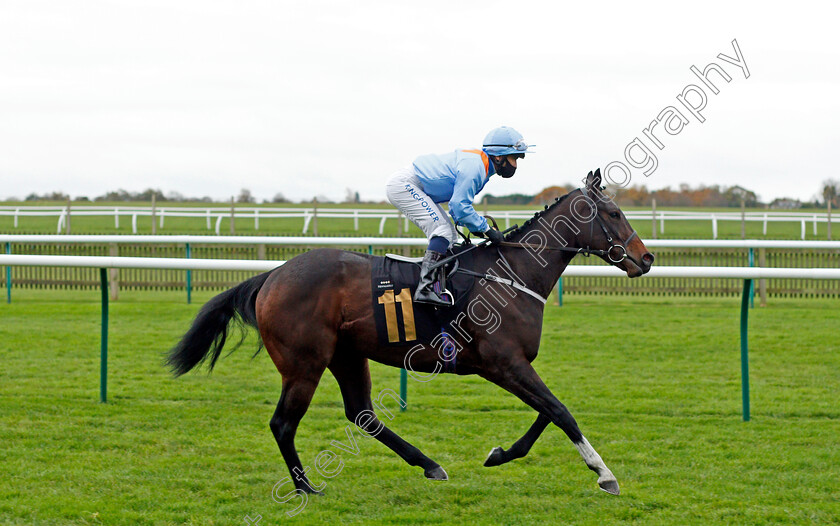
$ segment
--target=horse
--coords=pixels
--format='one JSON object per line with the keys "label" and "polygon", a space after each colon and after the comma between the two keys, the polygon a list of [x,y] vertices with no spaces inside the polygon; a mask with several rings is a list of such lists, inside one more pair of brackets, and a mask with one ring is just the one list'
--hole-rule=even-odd
{"label": "horse", "polygon": [[[425,374],[437,373],[441,367],[439,350],[432,346],[382,345],[377,337],[371,295],[371,255],[335,249],[315,249],[293,258],[280,267],[254,277],[212,298],[204,305],[181,340],[170,350],[166,360],[176,377],[205,362],[212,371],[227,339],[229,326],[246,325],[257,329],[265,348],[282,378],[282,392],[269,426],[297,490],[307,493],[320,493],[308,480],[294,445],[295,433],[325,370],[329,370],[338,382],[347,419],[397,453],[408,465],[422,467],[426,479],[447,480],[448,476],[441,466],[383,424],[373,410],[368,360]],[[561,428],[576,447],[588,468],[597,473],[599,488],[615,496],[621,493],[616,478],[583,434],[571,413],[551,392],[530,364],[538,355],[545,301],[561,274],[575,255],[596,255],[635,278],[649,271],[654,259],[616,204],[604,192],[599,171],[589,173],[583,186],[560,198],[508,234],[501,245],[475,244],[470,273],[486,285],[484,291],[474,286],[467,299],[490,298],[488,283],[496,287],[494,294],[504,305],[492,328],[477,308],[459,317],[454,331],[462,335],[457,353],[458,375],[476,374],[515,395],[539,414],[535,423],[509,450],[493,447],[484,465],[495,466],[524,456],[550,422]],[[516,279],[502,278],[500,269]]]}

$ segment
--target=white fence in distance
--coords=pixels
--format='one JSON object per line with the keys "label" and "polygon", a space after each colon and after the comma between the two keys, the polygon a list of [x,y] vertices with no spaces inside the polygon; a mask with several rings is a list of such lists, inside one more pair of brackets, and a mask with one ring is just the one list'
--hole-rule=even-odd
{"label": "white fence in distance", "polygon": [[[182,217],[203,219],[208,230],[214,229],[216,234],[220,236],[222,221],[234,217],[238,219],[253,219],[255,230],[259,230],[259,219],[280,218],[298,218],[303,220],[302,233],[306,234],[314,218],[333,218],[353,220],[354,230],[359,231],[359,219],[379,220],[379,235],[383,234],[386,220],[404,220],[404,230],[408,230],[408,220],[395,209],[354,209],[323,207],[314,208],[246,207],[184,207],[108,206],[41,206],[0,206],[0,216],[14,216],[14,228],[19,228],[19,218],[27,216],[57,217],[56,232],[61,232],[69,215],[76,216],[113,216],[115,228],[120,227],[120,217],[126,216],[131,217],[132,233],[137,233],[138,217],[155,217],[161,230],[164,226],[166,217]],[[763,235],[767,235],[767,227],[770,222],[792,222],[800,224],[801,238],[805,240],[808,222],[813,225],[813,235],[817,235],[818,223],[829,223],[829,215],[821,212],[794,212],[790,211],[770,212],[747,212],[743,215],[739,212],[710,212],[630,210],[624,212],[629,220],[651,220],[659,222],[659,233],[664,234],[666,221],[711,221],[712,239],[718,238],[718,222],[761,222],[763,226]],[[512,221],[528,219],[533,216],[535,210],[494,210],[491,215],[504,221],[505,228],[509,228]],[[837,218],[831,218],[831,223],[836,222]]]}

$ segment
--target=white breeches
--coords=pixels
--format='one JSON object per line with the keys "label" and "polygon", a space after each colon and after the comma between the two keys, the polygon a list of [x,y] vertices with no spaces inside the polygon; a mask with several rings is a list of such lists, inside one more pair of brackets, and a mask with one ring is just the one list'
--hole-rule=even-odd
{"label": "white breeches", "polygon": [[422,186],[415,173],[413,165],[409,165],[393,174],[386,186],[388,200],[410,220],[422,230],[429,239],[436,235],[448,239],[450,247],[456,240],[458,236],[454,225],[449,219],[448,214],[423,191]]}

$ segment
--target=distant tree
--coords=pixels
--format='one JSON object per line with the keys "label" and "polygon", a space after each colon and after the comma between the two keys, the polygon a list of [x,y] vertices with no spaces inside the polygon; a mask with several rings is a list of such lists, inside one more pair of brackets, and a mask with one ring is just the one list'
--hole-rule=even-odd
{"label": "distant tree", "polygon": [[609,188],[616,194],[615,201],[622,206],[642,206],[649,205],[651,201],[651,195],[646,186],[642,185],[640,186]]}
{"label": "distant tree", "polygon": [[156,202],[168,201],[168,200],[161,190],[150,188],[138,193],[132,193],[122,189],[115,191],[110,191],[103,195],[95,197],[93,201],[105,201],[150,202],[154,194]]}
{"label": "distant tree", "polygon": [[273,203],[287,203],[291,202],[290,200],[285,197],[282,193],[279,192],[274,195],[270,202]]}
{"label": "distant tree", "polygon": [[534,199],[534,195],[522,194],[511,194],[500,196],[495,196],[487,193],[486,198],[488,204],[515,205],[526,205],[531,203]]}
{"label": "distant tree", "polygon": [[345,195],[343,203],[359,203],[360,199],[359,192],[354,190],[350,188],[345,188]]}
{"label": "distant tree", "polygon": [[236,203],[255,203],[256,199],[252,195],[250,189],[242,188],[240,192],[236,199]]}
{"label": "distant tree", "polygon": [[696,189],[687,184],[681,184],[677,190],[667,187],[657,190],[650,191],[644,186],[636,186],[624,188],[615,188],[616,201],[619,205],[632,206],[647,206],[651,204],[651,198],[655,198],[658,206],[707,207],[740,207],[741,197],[745,198],[746,206],[758,206],[756,193],[741,187],[722,188],[716,185],[710,186],[699,185]]}
{"label": "distant tree", "polygon": [[73,199],[73,201],[78,202],[90,202],[90,200],[88,197],[84,196],[77,196],[77,197]]}
{"label": "distant tree", "polygon": [[673,191],[670,186],[651,192],[651,197],[656,199],[658,205],[661,206],[663,205],[668,206],[678,206],[679,202],[678,195],[679,197],[679,193]]}
{"label": "distant tree", "polygon": [[828,201],[831,201],[833,208],[838,206],[838,197],[840,197],[840,181],[829,179],[823,182],[822,197],[824,206],[827,206]]}
{"label": "distant tree", "polygon": [[544,189],[534,196],[530,204],[541,205],[546,205],[551,203],[557,198],[569,193],[569,189],[565,186],[551,186]]}
{"label": "distant tree", "polygon": [[54,201],[65,202],[69,200],[70,196],[61,192],[52,192],[41,195],[34,193],[29,194],[25,199],[27,201]]}
{"label": "distant tree", "polygon": [[110,191],[100,196],[95,197],[93,201],[122,201],[126,200],[127,192],[121,189],[117,191]]}
{"label": "distant tree", "polygon": [[757,206],[758,202],[756,193],[737,185],[727,188],[724,194],[726,196],[730,206],[740,206],[741,200],[743,199],[747,207],[752,207]]}
{"label": "distant tree", "polygon": [[161,190],[148,188],[139,194],[131,194],[131,201],[146,201],[150,202],[152,199],[153,194],[157,203],[167,200],[165,196]]}

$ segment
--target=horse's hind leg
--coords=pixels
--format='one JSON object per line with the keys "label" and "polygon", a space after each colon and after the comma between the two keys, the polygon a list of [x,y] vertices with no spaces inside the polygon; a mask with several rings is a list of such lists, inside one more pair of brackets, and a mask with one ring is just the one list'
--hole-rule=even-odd
{"label": "horse's hind leg", "polygon": [[541,414],[539,414],[536,420],[522,438],[518,439],[507,451],[500,447],[494,447],[490,452],[483,465],[489,467],[501,465],[515,459],[521,458],[527,455],[533,445],[545,429],[551,422],[549,418]]}
{"label": "horse's hind leg", "polygon": [[[329,368],[338,382],[344,402],[346,417],[396,453],[410,465],[422,467],[427,478],[435,480],[449,480],[446,472],[435,462],[384,425],[376,416],[371,399],[371,382],[367,359],[350,352],[338,350]],[[383,406],[382,410],[388,415],[388,411]]]}
{"label": "horse's hind leg", "polygon": [[314,378],[284,377],[281,396],[276,409],[270,423],[270,427],[291,475],[295,487],[308,493],[320,493],[319,490],[323,488],[323,483],[319,486],[312,486],[301,463],[294,444],[294,439],[298,425],[308,408],[323,370],[320,370]]}

